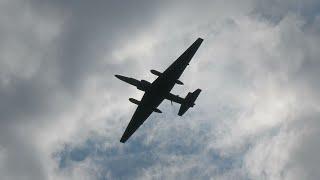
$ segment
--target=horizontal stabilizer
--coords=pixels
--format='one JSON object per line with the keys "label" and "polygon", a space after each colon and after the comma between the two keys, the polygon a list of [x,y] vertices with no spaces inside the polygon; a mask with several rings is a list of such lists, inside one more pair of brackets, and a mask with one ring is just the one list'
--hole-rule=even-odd
{"label": "horizontal stabilizer", "polygon": [[194,106],[195,105],[195,101],[199,95],[201,91],[201,89],[198,89],[196,90],[192,93],[189,92],[187,96],[185,97],[184,101],[181,105],[178,113],[179,116],[182,116],[189,108]]}

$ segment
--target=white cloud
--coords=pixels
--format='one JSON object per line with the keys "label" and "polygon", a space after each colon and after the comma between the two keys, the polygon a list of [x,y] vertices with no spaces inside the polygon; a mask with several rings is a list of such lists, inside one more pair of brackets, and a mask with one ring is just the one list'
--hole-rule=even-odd
{"label": "white cloud", "polygon": [[[316,2],[311,0],[295,9],[297,2],[281,1],[275,3],[255,1],[234,2],[204,1],[195,3],[167,2],[163,5],[143,3],[120,12],[122,5],[111,2],[98,4],[74,3],[34,3],[5,2],[1,12],[0,22],[3,28],[0,34],[4,39],[0,45],[0,93],[4,99],[1,104],[0,173],[3,179],[110,179],[119,177],[143,179],[185,179],[195,177],[205,179],[318,179],[317,155],[319,128],[318,118],[319,110],[319,84],[317,78],[319,74],[319,43],[318,16],[306,13]],[[166,113],[153,115],[126,144],[120,144],[119,139],[135,107],[126,100],[130,97],[140,98],[142,94],[133,87],[126,86],[112,76],[116,73],[135,76],[149,80],[155,79],[148,71],[152,69],[163,70],[199,36],[206,39],[181,79],[187,85],[175,88],[172,92],[183,95],[199,87],[203,89],[195,107],[183,117],[176,116],[179,107],[166,102],[159,107]],[[106,5],[111,8],[105,10]]]}

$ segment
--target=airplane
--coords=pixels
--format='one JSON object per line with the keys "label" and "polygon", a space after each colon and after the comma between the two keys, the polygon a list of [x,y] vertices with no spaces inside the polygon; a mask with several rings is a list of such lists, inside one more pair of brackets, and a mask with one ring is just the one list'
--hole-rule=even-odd
{"label": "airplane", "polygon": [[199,95],[202,89],[198,89],[191,93],[190,91],[185,98],[170,93],[175,84],[184,85],[179,79],[185,69],[200,46],[203,41],[203,38],[198,38],[187,50],[162,73],[155,70],[151,70],[150,72],[158,77],[151,83],[145,80],[140,81],[133,78],[127,77],[120,75],[114,75],[119,79],[134,86],[138,89],[145,92],[141,100],[141,101],[131,98],[128,100],[133,103],[138,105],[125,131],[120,140],[121,143],[125,143],[131,136],[146,120],[153,112],[162,113],[157,107],[161,104],[164,99],[181,104],[178,115],[181,116],[191,107],[195,105],[195,101]]}

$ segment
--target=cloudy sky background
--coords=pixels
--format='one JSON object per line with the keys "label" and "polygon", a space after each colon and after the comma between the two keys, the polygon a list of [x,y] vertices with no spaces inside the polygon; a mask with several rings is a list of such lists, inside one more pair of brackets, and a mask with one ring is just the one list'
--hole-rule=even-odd
{"label": "cloudy sky background", "polygon": [[[320,137],[320,70],[320,0],[275,0],[177,1],[82,1],[0,0],[0,179],[8,180],[79,179],[268,179],[320,179],[319,161]],[[194,107],[182,117],[177,116],[179,106],[166,101],[159,108],[165,113],[152,115],[125,145],[118,142],[136,107],[128,101],[128,97],[141,98],[143,93],[113,77],[114,73],[151,81],[157,78],[148,71],[152,69],[163,71],[198,37],[204,38],[204,42],[181,78],[185,85],[175,87],[172,92],[183,96],[199,87],[203,90]]]}

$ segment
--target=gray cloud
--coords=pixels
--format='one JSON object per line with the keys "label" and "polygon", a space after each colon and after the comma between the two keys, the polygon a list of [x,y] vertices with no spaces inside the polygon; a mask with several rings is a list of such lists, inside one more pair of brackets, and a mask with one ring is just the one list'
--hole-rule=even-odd
{"label": "gray cloud", "polygon": [[[0,115],[0,173],[3,179],[158,179],[192,179],[196,177],[202,179],[318,179],[317,157],[319,125],[316,120],[318,116],[318,102],[319,33],[319,2],[311,0],[306,2],[292,1],[247,1],[237,2],[229,0],[222,3],[217,1],[185,2],[166,2],[130,1],[125,4],[120,1],[52,1],[2,2],[1,9],[0,54]],[[179,107],[165,102],[160,108],[167,113],[152,116],[126,145],[117,143],[135,107],[126,102],[129,96],[139,98],[140,93],[113,78],[113,74],[120,73],[150,80],[155,77],[147,73],[149,69],[163,70],[199,35],[206,40],[182,78],[187,86],[175,88],[173,92],[183,94],[198,87],[204,89],[194,109],[183,118],[175,116]]]}
{"label": "gray cloud", "polygon": [[[69,111],[73,111],[83,93],[84,88],[88,79],[98,73],[110,77],[118,69],[122,68],[111,60],[107,60],[103,58],[111,58],[109,52],[111,47],[115,46],[131,33],[134,34],[142,28],[141,24],[149,24],[156,9],[156,5],[148,2],[131,3],[132,6],[125,7],[121,4],[116,2],[100,1],[96,3],[78,2],[39,2],[35,1],[21,2],[9,2],[2,2],[2,33],[3,40],[1,44],[1,82],[0,87],[1,101],[0,105],[1,123],[1,146],[4,150],[4,169],[0,172],[5,179],[44,179],[49,176],[47,171],[46,162],[41,160],[41,156],[37,156],[44,143],[45,139],[32,143],[34,136],[43,135],[47,127],[60,121],[61,116]],[[110,85],[111,81],[108,77],[103,83]],[[133,68],[138,66],[131,62]],[[22,167],[29,167],[28,170]]]}

